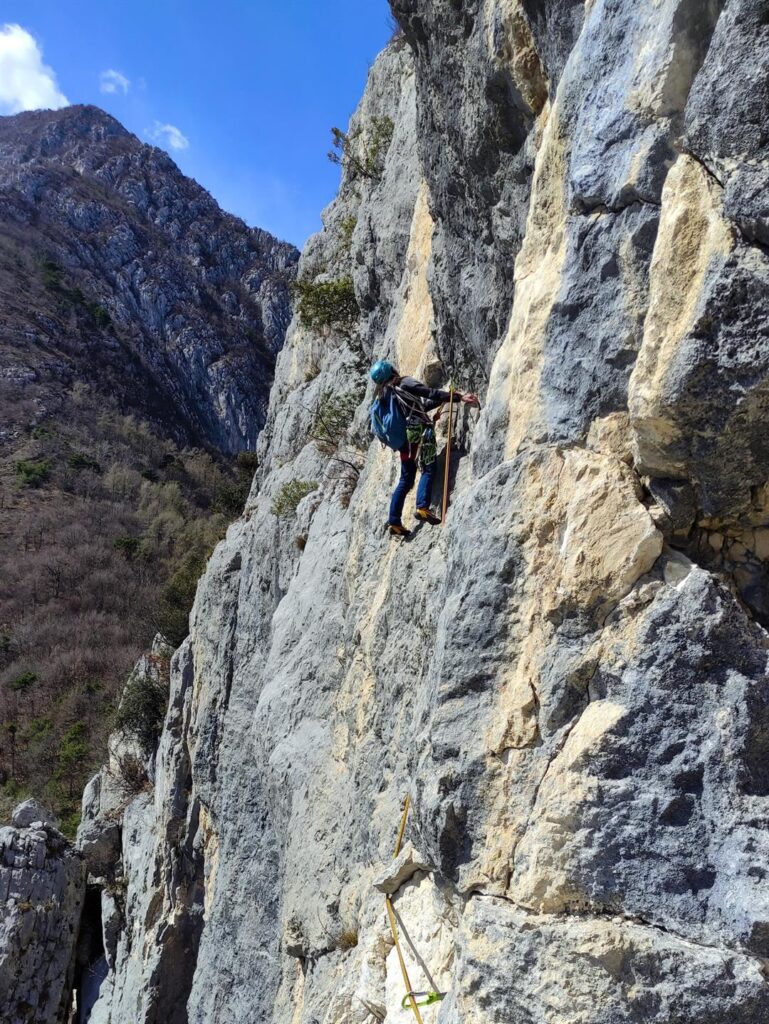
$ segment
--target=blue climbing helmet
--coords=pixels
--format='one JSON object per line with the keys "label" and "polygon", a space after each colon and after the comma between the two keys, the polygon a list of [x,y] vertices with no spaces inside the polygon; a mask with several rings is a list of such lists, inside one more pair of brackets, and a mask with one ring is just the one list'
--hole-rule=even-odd
{"label": "blue climbing helmet", "polygon": [[371,367],[370,376],[373,381],[378,384],[383,384],[390,380],[396,373],[395,368],[387,361],[383,360],[379,360]]}

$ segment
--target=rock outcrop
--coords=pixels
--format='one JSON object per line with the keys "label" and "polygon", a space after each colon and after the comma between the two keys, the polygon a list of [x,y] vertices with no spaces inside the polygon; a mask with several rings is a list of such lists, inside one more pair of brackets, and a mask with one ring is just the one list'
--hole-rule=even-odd
{"label": "rock outcrop", "polygon": [[0,1018],[8,1024],[55,1024],[68,1019],[69,1000],[74,970],[74,961],[85,891],[85,864],[70,844],[49,822],[50,815],[32,801],[27,801],[14,810],[14,827],[0,827]]}
{"label": "rock outcrop", "polygon": [[[118,867],[125,884],[125,915],[93,1020],[108,1022],[357,1024],[404,1019],[404,990],[381,889],[391,890],[412,985],[442,995],[421,1011],[426,1024],[486,1024],[492,1022],[758,1024],[769,1017],[769,684],[762,580],[769,551],[762,310],[767,300],[764,245],[766,4],[751,0],[596,0],[592,3],[395,0],[404,31],[376,62],[350,131],[341,191],[303,257],[299,275],[320,282],[352,277],[361,316],[355,331],[311,330],[296,320],[279,358],[258,472],[245,514],[215,552],[199,588],[188,639],[173,658],[170,704],[154,767],[154,787],[124,808]],[[374,354],[429,380],[488,381],[482,412],[459,411],[448,524],[395,544],[381,528],[398,461],[366,438],[361,374]],[[414,849],[390,865],[405,794],[414,804],[406,833]],[[358,409],[345,429],[340,400]]]}

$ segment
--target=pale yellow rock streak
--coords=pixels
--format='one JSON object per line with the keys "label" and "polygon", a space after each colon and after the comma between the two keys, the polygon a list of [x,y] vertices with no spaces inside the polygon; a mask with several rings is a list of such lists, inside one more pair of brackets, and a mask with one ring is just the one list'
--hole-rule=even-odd
{"label": "pale yellow rock streak", "polygon": [[203,838],[205,871],[204,886],[204,917],[208,917],[215,893],[220,853],[220,840],[206,807],[201,804],[200,809],[200,820],[199,825]]}
{"label": "pale yellow rock streak", "polygon": [[683,472],[683,464],[671,454],[670,447],[681,437],[674,412],[665,402],[665,387],[679,348],[695,320],[706,274],[713,264],[725,260],[734,247],[734,235],[722,214],[722,190],[694,159],[681,155],[668,174],[663,191],[660,224],[651,264],[649,304],[642,345],[629,384],[629,410],[635,434],[635,454],[639,465],[660,475],[674,475]]}
{"label": "pale yellow rock streak", "polygon": [[[412,881],[401,887],[393,901],[398,923],[400,941],[410,980],[416,991],[447,991],[451,984],[451,969],[454,953],[454,931],[456,922],[443,896],[430,877],[419,873]],[[391,941],[386,963],[385,998],[387,1021],[414,1020],[413,1011],[403,1011],[401,1004],[405,993],[403,979],[394,946]],[[441,1006],[440,1002],[420,1010],[425,1024],[437,1022]]]}
{"label": "pale yellow rock streak", "polygon": [[634,477],[626,465],[614,456],[575,449],[562,452],[553,449],[545,462],[531,461],[523,494],[524,507],[530,511],[529,527],[524,542],[527,564],[528,592],[516,610],[520,620],[521,645],[509,677],[502,684],[497,711],[489,736],[490,748],[498,752],[530,745],[537,739],[537,698],[540,661],[552,632],[551,613],[560,606],[600,611],[603,616],[626,595],[641,575],[648,571],[662,551],[663,539],[637,495]]}
{"label": "pale yellow rock streak", "polygon": [[549,768],[538,794],[539,813],[529,827],[516,852],[517,868],[511,881],[509,893],[517,903],[542,913],[560,912],[570,904],[584,905],[587,897],[575,883],[570,869],[573,855],[570,844],[577,842],[586,806],[597,802],[600,780],[590,769],[591,760],[602,747],[602,740],[625,716],[626,708],[608,701],[593,701],[586,709],[572,730],[562,751]]}
{"label": "pale yellow rock streak", "polygon": [[395,348],[398,367],[402,375],[414,375],[419,373],[432,338],[434,315],[432,300],[429,289],[427,273],[432,254],[432,244],[434,225],[429,211],[427,183],[423,181],[418,192],[412,223],[404,277],[401,290],[405,297],[405,305],[397,324]]}
{"label": "pale yellow rock streak", "polygon": [[[593,771],[594,756],[611,740],[612,733],[628,712],[622,704],[608,700],[593,700],[585,709],[570,731],[563,746],[547,768],[538,791],[536,804],[527,823],[526,831],[515,852],[515,864],[507,893],[519,904],[537,912],[560,913],[570,905],[588,906],[591,898],[575,884],[571,868],[575,854],[581,842],[580,835],[587,807],[599,800],[600,778]],[[621,672],[624,666],[638,651],[639,629],[648,608],[663,582],[653,581],[636,588],[619,603],[617,611],[588,655],[609,672]]]}
{"label": "pale yellow rock streak", "polygon": [[548,98],[549,82],[536,49],[528,17],[520,0],[485,0],[485,17],[487,26],[487,44],[489,52],[497,62],[507,67],[518,90],[534,115],[538,115]]}
{"label": "pale yellow rock streak", "polygon": [[506,336],[494,360],[487,402],[491,409],[504,408],[507,418],[505,457],[512,457],[525,439],[534,433],[543,420],[540,385],[547,327],[553,306],[559,291],[566,250],[566,181],[568,140],[560,130],[557,105],[549,112],[545,106],[541,116],[547,119],[536,160],[526,233],[515,267],[515,295],[512,315]]}
{"label": "pale yellow rock streak", "polygon": [[[640,501],[631,469],[618,457],[574,448],[563,452],[553,448],[544,459],[531,458],[521,493],[524,510],[520,539],[526,558],[523,593],[515,608],[518,645],[507,678],[502,680],[486,741],[490,753],[503,758],[505,767],[489,788],[489,820],[496,823],[478,860],[478,881],[489,891],[505,891],[509,879],[511,854],[523,834],[536,790],[542,778],[542,765],[526,756],[539,739],[540,670],[554,632],[553,612],[560,608],[583,609],[601,620],[626,597],[641,576],[650,570],[662,550],[663,538]],[[597,727],[594,711],[576,734],[575,745],[591,736]],[[581,779],[573,783],[575,800],[586,798],[591,784]],[[601,655],[595,647],[582,656],[584,666],[591,666]]]}

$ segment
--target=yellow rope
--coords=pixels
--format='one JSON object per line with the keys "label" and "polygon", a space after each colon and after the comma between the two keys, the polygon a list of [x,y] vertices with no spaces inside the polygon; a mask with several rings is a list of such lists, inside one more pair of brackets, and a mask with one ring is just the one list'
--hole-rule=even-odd
{"label": "yellow rope", "polygon": [[418,1024],[424,1024],[412,989],[397,932],[396,921],[392,905],[390,896],[386,895],[386,907],[390,925],[407,993]]}
{"label": "yellow rope", "polygon": [[400,824],[395,848],[393,857],[395,858],[399,855],[401,848],[407,820],[410,808],[410,795],[407,794],[405,800]]}
{"label": "yellow rope", "polygon": [[[402,973],[406,991],[418,1024],[424,1024],[420,1013],[416,999],[413,993],[401,947],[398,935],[395,916],[390,896],[386,894],[385,901],[389,922]],[[410,807],[410,795],[406,795],[394,852],[394,860],[398,855],[401,849]]]}
{"label": "yellow rope", "polygon": [[448,429],[448,435],[445,456],[444,484],[443,495],[441,525],[445,525],[447,512],[448,496],[449,478],[451,451],[453,407],[454,389],[452,384],[450,391]]}

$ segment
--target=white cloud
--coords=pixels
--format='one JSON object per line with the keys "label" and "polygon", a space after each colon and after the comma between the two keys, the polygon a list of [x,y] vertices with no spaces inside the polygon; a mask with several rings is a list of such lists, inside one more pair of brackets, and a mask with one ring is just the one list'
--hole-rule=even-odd
{"label": "white cloud", "polygon": [[150,134],[155,141],[162,143],[174,150],[186,150],[189,146],[189,140],[176,126],[155,121],[154,126]]}
{"label": "white cloud", "polygon": [[42,52],[37,42],[31,34],[17,24],[4,24],[0,29],[0,114],[13,114],[25,110],[48,108],[57,109],[70,103],[58,87],[55,72],[43,63]]}
{"label": "white cloud", "polygon": [[124,95],[128,93],[131,84],[129,79],[122,73],[114,69],[108,69],[100,74],[99,79],[101,92],[107,94],[114,94],[121,90]]}

